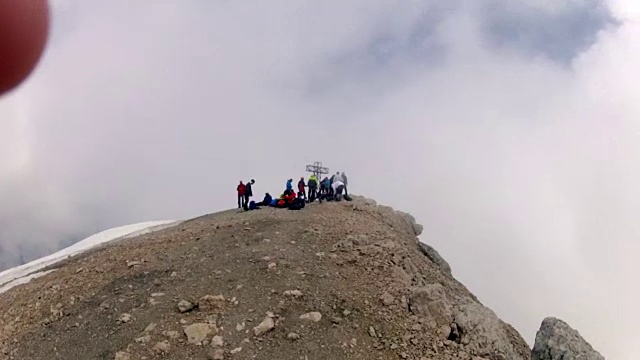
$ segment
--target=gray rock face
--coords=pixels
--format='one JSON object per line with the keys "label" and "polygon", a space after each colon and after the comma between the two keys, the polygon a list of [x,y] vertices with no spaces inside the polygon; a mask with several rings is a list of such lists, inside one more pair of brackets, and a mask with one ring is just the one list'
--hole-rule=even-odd
{"label": "gray rock face", "polygon": [[417,236],[421,235],[423,231],[423,227],[422,225],[417,223],[415,217],[408,213],[402,211],[396,210],[396,213],[406,220],[409,225],[410,225],[412,229],[414,234]]}
{"label": "gray rock face", "polygon": [[419,241],[419,246],[422,253],[430,260],[439,267],[444,272],[451,275],[451,268],[447,261],[443,259],[440,255],[437,250],[425,243]]}
{"label": "gray rock face", "polygon": [[528,350],[516,345],[521,338],[519,333],[511,326],[501,321],[493,311],[476,302],[468,302],[458,305],[453,312],[454,319],[451,325],[454,341],[459,342],[466,345],[465,349],[478,356],[490,359],[503,360],[513,360],[520,359],[527,360],[531,357]]}
{"label": "gray rock face", "polygon": [[549,317],[544,319],[538,332],[537,331],[535,342],[532,353],[532,360],[605,360],[604,356],[599,353],[575,330],[562,320],[553,317]]}
{"label": "gray rock face", "polygon": [[418,317],[430,319],[435,327],[440,329],[444,339],[459,344],[469,353],[479,357],[494,360],[529,360],[531,355],[528,347],[522,346],[524,342],[515,329],[500,320],[495,313],[481,304],[468,298],[455,299],[448,295],[445,287],[440,284],[431,284],[423,287],[413,288],[409,301],[409,310]]}

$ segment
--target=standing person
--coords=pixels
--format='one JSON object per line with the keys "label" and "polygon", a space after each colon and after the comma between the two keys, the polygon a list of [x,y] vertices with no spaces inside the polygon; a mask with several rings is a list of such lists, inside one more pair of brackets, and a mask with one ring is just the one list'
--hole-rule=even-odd
{"label": "standing person", "polygon": [[244,206],[246,207],[249,203],[249,198],[253,196],[252,187],[253,183],[254,185],[256,180],[252,179],[246,184],[244,193],[245,201]]}
{"label": "standing person", "polygon": [[327,177],[325,177],[323,181],[324,183],[325,190],[325,194],[328,195],[330,192],[331,184],[331,180]]}
{"label": "standing person", "polygon": [[312,174],[309,178],[308,183],[307,181],[308,189],[308,198],[310,202],[313,202],[317,197],[317,193],[316,193],[318,186],[318,181],[315,175]]}
{"label": "standing person", "polygon": [[343,183],[344,183],[344,181],[339,171],[334,175],[332,177],[332,183],[337,181]]}
{"label": "standing person", "polygon": [[286,190],[291,191],[293,191],[292,184],[293,179],[292,181],[292,179],[288,179],[286,183]]}
{"label": "standing person", "polygon": [[327,176],[320,181],[320,194],[325,194],[327,190],[326,185],[328,181],[328,180]]}
{"label": "standing person", "polygon": [[345,172],[342,172],[341,176],[344,184],[344,188],[345,196],[348,197],[348,180],[346,175]]}
{"label": "standing person", "polygon": [[327,189],[330,196],[333,196],[334,192],[333,184],[335,179],[335,174],[331,176],[328,181],[328,189]]}
{"label": "standing person", "polygon": [[237,194],[238,208],[240,208],[244,207],[245,203],[245,194],[246,188],[245,184],[241,181],[240,181],[238,186],[237,187]]}
{"label": "standing person", "polygon": [[305,190],[305,188],[307,185],[305,183],[304,177],[301,177],[297,185],[298,187],[298,193],[299,197],[301,194],[302,196],[306,201],[307,198]]}

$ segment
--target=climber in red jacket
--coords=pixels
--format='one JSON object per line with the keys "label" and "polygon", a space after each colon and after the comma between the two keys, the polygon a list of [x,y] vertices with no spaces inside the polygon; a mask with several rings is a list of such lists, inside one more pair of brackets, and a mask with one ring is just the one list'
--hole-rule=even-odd
{"label": "climber in red jacket", "polygon": [[240,181],[238,186],[237,187],[238,207],[239,208],[243,208],[245,204],[245,194],[246,188],[245,184],[241,181]]}

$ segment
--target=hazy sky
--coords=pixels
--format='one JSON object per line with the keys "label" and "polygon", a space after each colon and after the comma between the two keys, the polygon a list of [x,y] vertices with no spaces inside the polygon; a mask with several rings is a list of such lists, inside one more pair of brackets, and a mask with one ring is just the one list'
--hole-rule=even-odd
{"label": "hazy sky", "polygon": [[412,213],[426,227],[422,239],[436,247],[452,266],[455,275],[502,318],[516,327],[531,345],[542,318],[553,314],[569,322],[609,359],[640,359],[637,329],[640,263],[640,116],[640,3],[636,0],[425,0],[225,1],[203,0],[181,1],[53,1],[53,36],[38,70],[21,88],[0,100],[0,266],[55,250],[71,240],[114,226],[149,220],[186,218],[235,206],[236,181],[256,178],[255,193],[282,191],[286,178],[304,176],[304,165],[315,160],[349,175],[350,190]]}

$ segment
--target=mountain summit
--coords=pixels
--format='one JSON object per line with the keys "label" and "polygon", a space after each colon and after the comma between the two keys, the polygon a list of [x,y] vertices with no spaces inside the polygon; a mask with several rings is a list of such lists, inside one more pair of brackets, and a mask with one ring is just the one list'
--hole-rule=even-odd
{"label": "mountain summit", "polygon": [[353,202],[313,203],[298,211],[269,208],[246,212],[233,210],[213,214],[182,222],[165,229],[106,244],[44,269],[55,270],[0,295],[0,358],[25,360],[58,359],[69,360],[106,359],[113,360],[164,359],[422,359],[510,360],[531,359],[531,349],[514,328],[501,320],[452,276],[449,264],[431,247],[418,241],[422,228],[412,216],[362,197],[355,197]]}

